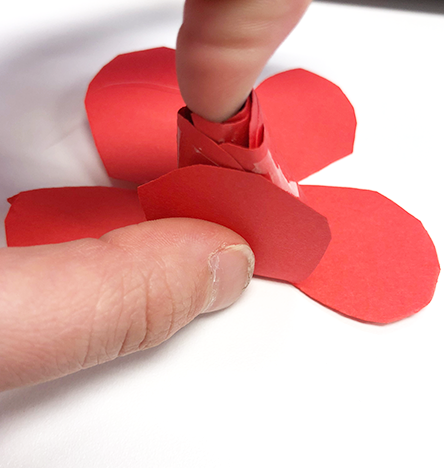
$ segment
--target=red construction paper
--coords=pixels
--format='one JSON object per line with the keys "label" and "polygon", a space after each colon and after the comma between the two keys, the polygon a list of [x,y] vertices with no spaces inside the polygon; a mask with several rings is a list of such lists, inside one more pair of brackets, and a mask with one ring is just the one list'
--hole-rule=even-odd
{"label": "red construction paper", "polygon": [[241,169],[263,175],[274,184],[280,188],[298,197],[300,193],[297,182],[287,179],[280,165],[276,163],[276,150],[272,147],[267,131],[264,127],[261,109],[255,92],[253,90],[244,108],[236,115],[227,121],[222,123],[210,122],[193,114],[186,108],[180,110],[178,122],[179,129],[178,148],[179,167],[183,167],[197,164],[212,164],[227,168]]}
{"label": "red construction paper", "polygon": [[[90,84],[85,102],[92,133],[99,153],[110,176],[139,183],[144,183],[170,171],[177,167],[176,154],[176,112],[184,104],[179,92],[175,71],[175,50],[160,48],[120,55],[103,68]],[[273,161],[280,167],[288,180],[296,182],[352,152],[356,125],[353,107],[339,88],[327,80],[305,70],[292,70],[269,78],[256,89],[266,119],[266,127],[270,133],[270,147]],[[208,163],[205,157],[199,157],[197,163]]]}
{"label": "red construction paper", "polygon": [[10,199],[11,207],[5,221],[5,226],[8,245],[12,247],[17,246],[27,246],[65,242],[87,237],[98,238],[111,230],[145,221],[145,217],[139,203],[136,191],[124,189],[107,187],[66,187],[60,188],[42,189],[22,192]]}
{"label": "red construction paper", "polygon": [[256,90],[264,115],[265,123],[276,151],[274,158],[284,171],[286,178],[297,182],[338,160],[352,153],[356,127],[356,119],[353,107],[339,87],[322,77],[301,69],[283,72],[265,80]]}
{"label": "red construction paper", "polygon": [[196,165],[174,171],[156,180],[139,187],[139,197],[147,220],[172,217],[186,217],[202,219],[220,224],[234,230],[248,241],[256,256],[255,274],[276,279],[299,282],[308,277],[322,258],[330,240],[330,232],[327,220],[321,215],[306,205],[301,200],[278,188],[262,176],[236,170],[203,165]]}
{"label": "red construction paper", "polygon": [[300,290],[322,304],[345,315],[367,322],[381,323],[390,323],[412,315],[427,305],[432,299],[440,269],[435,248],[432,241],[420,221],[387,198],[375,192],[350,188],[303,186],[303,191],[310,206],[327,217],[331,230],[332,240],[324,256],[314,272],[308,279],[295,285]]}
{"label": "red construction paper", "polygon": [[[375,192],[344,188],[305,186],[300,193],[296,182],[352,152],[356,125],[353,107],[339,88],[323,78],[303,70],[285,72],[265,80],[237,116],[221,124],[208,122],[183,107],[177,116],[180,169],[176,170],[176,112],[182,105],[175,73],[174,50],[155,49],[120,56],[100,71],[87,90],[86,106],[95,142],[109,174],[114,177],[141,183],[167,174],[139,188],[140,199],[148,219],[176,216],[206,219],[226,226],[238,232],[250,243],[256,255],[256,274],[292,282],[299,289],[322,304],[352,318],[372,323],[389,323],[414,314],[431,300],[439,273],[439,265],[433,243],[421,223],[394,203]],[[71,240],[83,237],[99,237],[107,231],[145,220],[134,192],[119,189],[89,188],[48,189],[23,193],[13,198],[7,224],[8,245],[31,245]]]}
{"label": "red construction paper", "polygon": [[175,70],[175,51],[165,48],[161,48],[118,56],[101,70],[89,86],[85,101],[86,110],[96,146],[109,175],[112,177],[138,183],[144,183],[177,168],[176,129],[177,110],[184,105],[179,90]]}
{"label": "red construction paper", "polygon": [[213,165],[222,167],[242,170],[242,165],[238,162],[217,143],[196,128],[192,122],[191,112],[186,107],[179,110],[177,123],[178,127],[177,133],[178,147],[178,163],[179,167],[184,167],[199,164]]}
{"label": "red construction paper", "polygon": [[191,113],[191,120],[194,127],[199,131],[203,133],[214,141],[219,144],[224,143],[229,143],[245,147],[257,147],[258,144],[256,140],[257,136],[256,134],[254,140],[249,131],[249,127],[251,112],[252,98],[250,95],[243,108],[235,115],[221,124],[209,121],[195,113]]}

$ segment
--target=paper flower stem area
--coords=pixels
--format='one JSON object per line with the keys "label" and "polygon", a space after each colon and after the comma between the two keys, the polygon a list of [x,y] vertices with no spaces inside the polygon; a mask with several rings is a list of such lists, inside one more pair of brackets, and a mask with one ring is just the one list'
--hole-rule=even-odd
{"label": "paper flower stem area", "polygon": [[361,321],[385,324],[410,316],[426,306],[432,299],[440,269],[434,245],[421,223],[397,205],[378,193],[354,188],[299,186],[298,181],[352,153],[357,119],[352,106],[340,88],[323,78],[304,70],[292,70],[273,76],[261,84],[238,116],[223,124],[207,123],[183,107],[175,72],[174,50],[161,48],[121,55],[104,67],[90,84],[85,102],[92,133],[99,153],[110,176],[143,184],[138,190],[142,211],[135,191],[99,187],[48,189],[25,192],[11,199],[11,209],[6,221],[7,242],[13,246],[60,242],[86,237],[99,237],[109,230],[149,219],[172,217],[194,217],[222,224],[239,233],[251,244],[256,256],[256,274],[289,282],[320,303],[342,314]]}

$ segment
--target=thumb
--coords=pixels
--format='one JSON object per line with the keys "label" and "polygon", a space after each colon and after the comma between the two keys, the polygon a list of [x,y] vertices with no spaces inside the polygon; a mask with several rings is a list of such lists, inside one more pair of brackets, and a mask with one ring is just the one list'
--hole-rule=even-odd
{"label": "thumb", "polygon": [[0,390],[49,380],[140,350],[155,346],[166,340],[200,313],[225,308],[236,300],[250,281],[254,266],[254,258],[251,250],[242,238],[228,229],[208,222],[191,219],[164,219],[127,227],[110,232],[100,239],[85,239],[62,244],[32,247],[0,249]]}

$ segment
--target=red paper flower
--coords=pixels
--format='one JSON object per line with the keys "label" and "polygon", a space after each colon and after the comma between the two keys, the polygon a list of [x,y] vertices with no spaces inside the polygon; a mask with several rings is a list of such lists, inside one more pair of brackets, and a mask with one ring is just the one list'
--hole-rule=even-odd
{"label": "red paper flower", "polygon": [[[12,246],[61,242],[86,237],[99,237],[110,230],[149,219],[180,216],[204,219],[224,225],[236,231],[250,243],[256,256],[256,274],[290,282],[307,295],[336,311],[359,320],[376,323],[389,323],[416,313],[432,300],[439,272],[439,266],[434,245],[420,222],[394,203],[376,192],[340,187],[298,186],[297,182],[352,152],[356,123],[353,108],[341,90],[329,81],[303,70],[294,70],[276,75],[260,84],[246,110],[226,125],[213,126],[183,110],[179,113],[179,170],[176,157],[177,110],[183,105],[176,79],[173,50],[162,48],[119,56],[101,70],[91,83],[86,98],[86,106],[92,132],[99,152],[110,176],[142,184],[138,198],[135,191],[102,187],[84,187],[36,190],[19,194],[10,200],[12,205],[6,221],[7,242]],[[226,134],[233,136],[238,128],[248,128],[247,134],[235,136],[245,140],[243,145],[224,141]]]}

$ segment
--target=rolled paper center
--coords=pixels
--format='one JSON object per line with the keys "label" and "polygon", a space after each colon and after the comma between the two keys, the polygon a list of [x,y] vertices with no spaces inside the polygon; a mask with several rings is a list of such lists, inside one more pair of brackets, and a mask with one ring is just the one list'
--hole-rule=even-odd
{"label": "rolled paper center", "polygon": [[[182,109],[179,113],[179,166],[182,167],[195,164],[209,164],[261,174],[277,186],[299,198],[301,194],[297,182],[288,180],[273,156],[275,151],[270,140],[256,93],[252,91],[244,106],[237,114],[226,121],[221,123],[209,121],[187,109]],[[203,143],[202,136],[210,139],[213,145]],[[195,130],[190,130],[190,123]]]}
{"label": "rolled paper center", "polygon": [[[214,141],[219,144],[225,143],[229,143],[247,148],[252,147],[250,139],[249,129],[251,112],[251,97],[250,95],[246,102],[239,112],[229,119],[221,123],[213,122],[207,120],[197,114],[192,112],[191,115],[192,122],[196,128]],[[253,147],[258,146],[256,143]]]}

